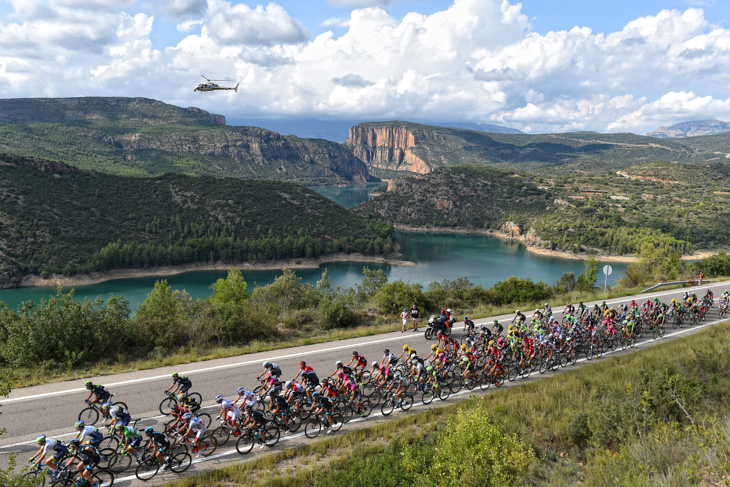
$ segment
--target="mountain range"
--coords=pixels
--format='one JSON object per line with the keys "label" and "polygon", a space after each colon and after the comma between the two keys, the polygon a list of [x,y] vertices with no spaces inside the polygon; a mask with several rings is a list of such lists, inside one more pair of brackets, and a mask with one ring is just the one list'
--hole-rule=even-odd
{"label": "mountain range", "polygon": [[659,138],[682,138],[718,134],[730,131],[730,123],[717,120],[700,120],[698,121],[690,121],[662,127],[646,134],[647,136]]}

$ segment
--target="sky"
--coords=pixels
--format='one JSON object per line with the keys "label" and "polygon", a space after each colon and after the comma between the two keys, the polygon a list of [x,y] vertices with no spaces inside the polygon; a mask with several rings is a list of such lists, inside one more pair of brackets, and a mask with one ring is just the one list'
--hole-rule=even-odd
{"label": "sky", "polygon": [[[0,98],[102,96],[150,97],[181,106],[194,106],[232,118],[305,118],[325,120],[394,120],[492,123],[535,133],[583,130],[644,133],[658,127],[683,121],[713,118],[730,121],[730,2],[723,0],[615,0],[611,1],[563,0],[277,0],[271,2],[211,0],[0,0]],[[240,84],[238,93],[220,91],[207,96],[192,92],[202,76],[233,80],[220,85]]]}

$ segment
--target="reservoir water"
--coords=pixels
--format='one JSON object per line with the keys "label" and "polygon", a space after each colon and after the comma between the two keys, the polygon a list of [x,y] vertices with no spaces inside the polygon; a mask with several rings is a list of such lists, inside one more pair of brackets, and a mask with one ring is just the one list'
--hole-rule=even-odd
{"label": "reservoir water", "polygon": [[[296,270],[304,282],[313,283],[320,279],[323,270],[327,267],[333,286],[351,287],[362,279],[362,268],[383,269],[390,280],[402,279],[407,282],[423,284],[425,288],[430,282],[466,276],[473,283],[488,287],[513,275],[553,284],[564,272],[575,272],[576,276],[584,270],[583,262],[528,253],[524,246],[507,242],[488,236],[402,232],[396,232],[396,240],[401,247],[402,259],[417,262],[417,267],[404,267],[375,264],[351,263],[330,263],[318,269]],[[120,295],[129,299],[132,311],[144,300],[158,278],[150,277],[115,280],[93,285],[76,287],[76,297],[93,299],[97,296]],[[219,271],[199,271],[164,277],[174,289],[184,289],[196,299],[209,296],[211,283],[227,274]],[[372,184],[364,186],[343,188],[313,188],[346,207],[350,207],[369,198],[369,193],[381,184]],[[25,300],[39,301],[56,293],[54,288],[17,288],[0,291],[0,301],[14,308]],[[268,284],[280,275],[281,271],[248,271],[243,274],[250,287]],[[613,272],[608,281],[610,285],[620,278],[627,264],[612,263]],[[598,275],[602,285],[603,274]]]}

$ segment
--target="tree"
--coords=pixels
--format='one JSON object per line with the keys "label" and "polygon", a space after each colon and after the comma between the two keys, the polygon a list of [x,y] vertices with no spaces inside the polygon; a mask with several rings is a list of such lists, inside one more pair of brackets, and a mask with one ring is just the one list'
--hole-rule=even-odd
{"label": "tree", "polygon": [[140,304],[135,319],[138,331],[140,335],[148,338],[150,345],[168,350],[173,347],[185,344],[187,338],[184,325],[188,323],[188,317],[180,294],[173,291],[167,280],[158,280],[144,302]]}
{"label": "tree", "polygon": [[248,299],[250,295],[247,291],[247,284],[240,270],[231,267],[226,278],[219,279],[211,286],[213,293],[211,297],[212,301],[217,305],[235,304],[239,304]]}

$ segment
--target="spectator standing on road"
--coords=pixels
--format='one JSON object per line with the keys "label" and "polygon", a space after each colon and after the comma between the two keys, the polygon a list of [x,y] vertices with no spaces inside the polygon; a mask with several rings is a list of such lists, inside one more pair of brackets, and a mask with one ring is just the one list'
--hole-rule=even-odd
{"label": "spectator standing on road", "polygon": [[413,306],[410,312],[411,318],[411,320],[413,324],[413,332],[417,332],[418,330],[418,324],[420,320],[420,311],[416,304],[413,304]]}
{"label": "spectator standing on road", "polygon": [[408,308],[404,307],[403,310],[400,315],[402,319],[402,333],[405,332],[409,316]]}
{"label": "spectator standing on road", "polygon": [[704,271],[702,270],[700,270],[699,277],[699,285],[702,285],[702,283],[704,276]]}

